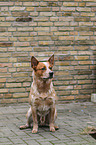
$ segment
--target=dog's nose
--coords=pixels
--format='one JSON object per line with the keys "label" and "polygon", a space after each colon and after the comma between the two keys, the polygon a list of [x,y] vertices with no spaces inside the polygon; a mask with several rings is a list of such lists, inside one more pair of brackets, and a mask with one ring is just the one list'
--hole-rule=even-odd
{"label": "dog's nose", "polygon": [[53,72],[49,72],[50,77],[52,78],[53,76]]}

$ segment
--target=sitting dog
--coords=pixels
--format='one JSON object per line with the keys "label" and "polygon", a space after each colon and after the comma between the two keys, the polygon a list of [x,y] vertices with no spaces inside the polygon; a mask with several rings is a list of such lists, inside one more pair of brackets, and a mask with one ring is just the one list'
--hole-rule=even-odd
{"label": "sitting dog", "polygon": [[33,81],[31,87],[29,98],[29,103],[31,107],[29,109],[26,116],[27,117],[27,121],[26,125],[20,126],[20,129],[25,129],[32,126],[32,122],[33,124],[33,128],[32,133],[37,133],[38,131],[38,125],[43,126],[49,125],[50,129],[50,131],[54,132],[56,128],[57,130],[58,128],[59,127],[55,125],[55,120],[57,117],[56,105],[57,97],[55,91],[53,87],[52,80],[54,75],[52,70],[54,63],[54,55],[52,55],[48,60],[47,62],[40,62],[33,56],[32,55],[31,61],[31,65],[33,69]]}

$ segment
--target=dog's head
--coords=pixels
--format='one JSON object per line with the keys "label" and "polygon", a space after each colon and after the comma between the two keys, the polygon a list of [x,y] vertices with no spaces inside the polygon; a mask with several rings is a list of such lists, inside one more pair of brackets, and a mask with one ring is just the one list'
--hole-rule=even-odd
{"label": "dog's head", "polygon": [[47,62],[39,62],[33,55],[31,58],[31,66],[34,70],[36,76],[40,77],[42,79],[52,79],[54,74],[53,73],[52,69],[54,64],[54,55],[52,55],[48,60]]}

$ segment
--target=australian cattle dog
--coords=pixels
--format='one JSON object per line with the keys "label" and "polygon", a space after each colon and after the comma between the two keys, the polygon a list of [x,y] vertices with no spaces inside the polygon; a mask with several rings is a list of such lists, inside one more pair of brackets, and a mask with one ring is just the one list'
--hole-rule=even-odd
{"label": "australian cattle dog", "polygon": [[25,129],[32,126],[33,123],[33,126],[32,133],[37,133],[38,131],[38,125],[43,126],[48,125],[50,127],[50,131],[54,132],[58,127],[59,126],[55,125],[55,121],[57,117],[57,113],[56,108],[57,97],[55,91],[53,87],[52,81],[54,74],[52,70],[54,63],[54,55],[52,55],[48,60],[47,62],[39,62],[33,55],[31,58],[31,66],[33,69],[33,81],[32,83],[29,97],[29,101],[30,107],[27,113],[26,118],[27,116],[27,121],[26,125],[20,126],[20,129]]}

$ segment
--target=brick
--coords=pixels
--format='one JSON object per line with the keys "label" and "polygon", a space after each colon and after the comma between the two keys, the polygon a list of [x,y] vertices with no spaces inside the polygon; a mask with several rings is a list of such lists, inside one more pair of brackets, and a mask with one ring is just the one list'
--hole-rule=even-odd
{"label": "brick", "polygon": [[[90,18],[78,18],[80,17],[76,18],[75,19],[76,22],[85,21],[85,22],[90,20]],[[85,16],[83,15],[81,14],[81,16]]]}
{"label": "brick", "polygon": [[13,73],[13,77],[28,77],[28,73],[22,73],[18,72],[20,73]]}
{"label": "brick", "polygon": [[81,70],[79,72],[78,70],[78,75],[91,75],[92,73],[92,71],[86,70],[88,71]]}
{"label": "brick", "polygon": [[6,78],[0,78],[0,84],[2,82],[6,82]]}
{"label": "brick", "polygon": [[16,18],[16,22],[28,22],[32,21],[32,18],[30,17],[25,17],[27,18],[21,17],[20,18]]}
{"label": "brick", "polygon": [[46,46],[47,45],[54,45],[54,42],[52,41],[39,41],[39,45],[41,46],[42,45]]}
{"label": "brick", "polygon": [[90,95],[89,95],[83,94],[85,95],[80,95],[76,96],[76,99],[81,99],[90,98]]}
{"label": "brick", "polygon": [[[81,13],[81,16],[84,17],[94,17],[95,15],[95,13],[90,13],[92,12],[88,13]],[[88,22],[88,18],[84,18],[87,20]]]}
{"label": "brick", "polygon": [[17,62],[17,58],[9,58],[9,62]]}
{"label": "brick", "polygon": [[8,38],[4,37],[0,37],[0,40],[3,41],[8,41]]}
{"label": "brick", "polygon": [[38,16],[38,12],[30,12],[30,16],[34,16],[34,17]]}
{"label": "brick", "polygon": [[8,89],[0,89],[0,93],[8,93]]}
{"label": "brick", "polygon": [[4,83],[0,84],[0,88],[4,88],[4,84],[2,84]]}
{"label": "brick", "polygon": [[62,61],[65,60],[63,61],[68,60],[73,60],[75,58],[72,56],[59,56],[58,60],[59,58],[59,61]]}
{"label": "brick", "polygon": [[58,99],[63,100],[73,100],[74,98],[74,96],[62,96]]}
{"label": "brick", "polygon": [[76,2],[63,2],[63,6],[69,7],[78,6],[78,3]]}
{"label": "brick", "polygon": [[13,96],[13,98],[21,98],[28,97],[28,93],[14,93]]}
{"label": "brick", "polygon": [[11,42],[0,42],[0,47],[8,47],[13,46],[13,43]]}
{"label": "brick", "polygon": [[24,11],[25,9],[25,7],[10,7],[9,10],[12,11]]}
{"label": "brick", "polygon": [[10,93],[13,93],[16,92],[14,93],[19,92],[25,92],[25,88],[12,88],[11,90],[10,88]]}
{"label": "brick", "polygon": [[56,62],[55,65],[61,65],[59,66],[65,65],[63,66],[68,65],[71,63],[68,61],[63,61],[65,62],[61,61],[60,62]]}
{"label": "brick", "polygon": [[3,27],[1,29],[0,27],[0,32],[6,32],[7,29]]}
{"label": "brick", "polygon": [[27,6],[26,11],[34,11],[34,7],[28,7]]}
{"label": "brick", "polygon": [[0,6],[10,6],[14,5],[14,2],[0,2]]}
{"label": "brick", "polygon": [[13,17],[26,17],[30,14],[28,12],[12,12]]}
{"label": "brick", "polygon": [[55,16],[55,12],[40,12],[40,16],[46,16],[44,17],[49,16],[47,17],[51,16]]}
{"label": "brick", "polygon": [[96,7],[96,2],[94,3],[93,1],[92,3],[90,2],[85,4],[87,5],[85,6],[92,7]]}
{"label": "brick", "polygon": [[89,40],[89,36],[77,36],[76,35],[75,40]]}
{"label": "brick", "polygon": [[12,94],[11,94],[7,93],[9,94],[4,94],[4,98],[6,99],[7,98],[12,98]]}
{"label": "brick", "polygon": [[43,35],[48,36],[52,36],[53,34],[53,32],[38,32],[39,37],[40,36],[45,36]]}
{"label": "brick", "polygon": [[0,63],[0,67],[12,67],[12,63]]}
{"label": "brick", "polygon": [[59,36],[59,40],[74,40],[74,36]]}
{"label": "brick", "polygon": [[14,46],[30,46],[29,42],[14,42]]}
{"label": "brick", "polygon": [[43,22],[41,21],[45,22],[48,21],[48,17],[37,17],[32,19],[35,21],[38,21]]}
{"label": "brick", "polygon": [[23,5],[26,6],[39,6],[39,2],[24,2]]}
{"label": "brick", "polygon": [[79,4],[80,7],[85,7],[86,2],[85,4],[85,2],[82,2],[80,3]]}
{"label": "brick", "polygon": [[57,16],[72,16],[72,13],[70,12],[57,12]]}
{"label": "brick", "polygon": [[63,11],[74,12],[75,11],[75,7],[61,7],[61,13]]}
{"label": "brick", "polygon": [[59,11],[59,7],[53,7],[52,9],[53,13],[54,11],[57,12]]}
{"label": "brick", "polygon": [[37,31],[45,31],[49,32],[49,27],[35,27],[34,30]]}
{"label": "brick", "polygon": [[59,27],[59,31],[73,31],[75,29],[72,27]]}
{"label": "brick", "polygon": [[92,61],[79,61],[80,66],[81,65],[85,65],[86,64],[87,65],[92,64]]}
{"label": "brick", "polygon": [[0,68],[0,72],[7,72],[7,68]]}
{"label": "brick", "polygon": [[53,26],[53,22],[38,22],[38,26]]}
{"label": "brick", "polygon": [[92,26],[93,24],[93,22],[79,22],[79,26]]}
{"label": "brick", "polygon": [[49,7],[38,7],[40,8],[36,8],[36,11],[42,12],[45,11],[46,13],[46,11],[50,12],[51,10],[51,8]]}
{"label": "brick", "polygon": [[21,87],[21,83],[6,83],[6,87],[8,88],[13,87]]}
{"label": "brick", "polygon": [[9,68],[9,70],[8,68],[9,72],[16,72],[16,68]]}
{"label": "brick", "polygon": [[2,99],[1,102],[3,104],[8,104],[13,103],[17,103],[17,99]]}
{"label": "brick", "polygon": [[83,7],[85,8],[81,7],[77,7],[76,10],[77,11],[82,11],[80,12],[84,11],[89,12],[91,11],[91,8],[85,7],[87,8]]}
{"label": "brick", "polygon": [[55,35],[61,36],[59,35],[63,36],[66,35],[64,36],[69,35],[69,32],[54,32],[54,36]]}
{"label": "brick", "polygon": [[64,26],[69,26],[69,22],[56,22],[55,21],[54,26],[59,26],[57,27]]}
{"label": "brick", "polygon": [[30,66],[29,63],[14,63],[14,67],[29,67]]}

